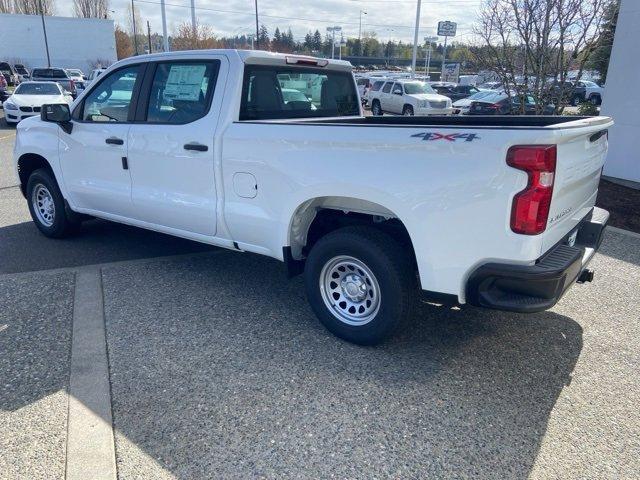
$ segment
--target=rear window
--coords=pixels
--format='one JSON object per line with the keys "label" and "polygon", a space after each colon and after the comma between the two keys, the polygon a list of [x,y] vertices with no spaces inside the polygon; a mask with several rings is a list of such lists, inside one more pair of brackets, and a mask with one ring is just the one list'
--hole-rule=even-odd
{"label": "rear window", "polygon": [[32,73],[32,77],[39,77],[50,78],[63,79],[68,78],[64,70],[60,69],[34,69]]}
{"label": "rear window", "polygon": [[240,120],[255,120],[345,116],[356,116],[360,114],[358,96],[351,73],[311,68],[300,68],[246,65],[245,69],[240,116]]}
{"label": "rear window", "polygon": [[377,81],[375,82],[374,82],[371,88],[372,91],[376,91],[380,90],[380,89],[385,82],[383,81]]}

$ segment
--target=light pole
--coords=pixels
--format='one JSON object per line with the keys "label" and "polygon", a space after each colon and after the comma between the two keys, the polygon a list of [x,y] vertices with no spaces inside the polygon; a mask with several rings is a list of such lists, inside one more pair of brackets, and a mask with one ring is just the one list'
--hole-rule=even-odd
{"label": "light pole", "polygon": [[335,32],[337,31],[341,32],[342,28],[342,27],[338,26],[334,26],[332,27],[326,27],[326,31],[331,33],[332,35],[332,49],[331,58],[334,59],[335,57]]}
{"label": "light pole", "polygon": [[412,60],[412,69],[411,78],[415,77],[416,65],[417,58],[418,38],[420,18],[421,0],[418,0],[417,3],[416,18],[415,25],[414,38]]}
{"label": "light pole", "polygon": [[444,73],[445,65],[446,54],[447,42],[448,36],[445,36],[445,40],[443,50],[442,62],[441,69],[441,80],[442,82],[442,77]]}
{"label": "light pole", "polygon": [[367,12],[360,9],[359,33],[358,39],[359,41],[359,56],[362,57],[362,46],[361,40],[362,20],[362,14],[367,15]]}
{"label": "light pole", "polygon": [[429,75],[430,63],[432,48],[432,42],[436,42],[439,38],[436,36],[426,36],[425,35],[424,40],[428,47],[428,52],[426,56],[425,54],[425,75],[429,80]]}
{"label": "light pole", "polygon": [[42,23],[43,32],[44,36],[45,46],[47,57],[47,65],[50,69],[51,65],[50,56],[49,52],[48,41],[45,24],[44,15],[42,4],[42,0],[39,0],[39,6]]}
{"label": "light pole", "polygon": [[191,0],[191,14],[192,28],[194,37],[197,42],[197,25],[196,21],[195,4],[195,0]]}
{"label": "light pole", "polygon": [[135,55],[138,55],[137,40],[137,38],[135,12],[134,0],[131,0],[132,19],[133,39]]}
{"label": "light pole", "polygon": [[163,41],[164,51],[167,52],[169,51],[168,34],[167,30],[166,15],[165,0],[161,0],[161,13],[162,19],[163,37]]}
{"label": "light pole", "polygon": [[258,0],[255,0],[255,13],[256,33],[256,34],[255,40],[258,51],[260,49],[259,30],[258,6]]}

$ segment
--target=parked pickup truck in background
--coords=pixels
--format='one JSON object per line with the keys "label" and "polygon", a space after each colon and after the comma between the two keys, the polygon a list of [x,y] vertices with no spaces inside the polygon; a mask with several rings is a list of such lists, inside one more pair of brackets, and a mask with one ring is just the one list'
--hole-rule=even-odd
{"label": "parked pickup truck in background", "polygon": [[65,70],[61,68],[37,68],[32,70],[30,81],[51,81],[57,83],[75,99],[77,95],[77,91],[75,83],[69,76]]}
{"label": "parked pickup truck in background", "polygon": [[[363,117],[354,78],[347,62],[255,51],[213,50],[136,56],[116,63],[95,80],[70,107],[63,104],[44,105],[41,118],[27,118],[16,127],[15,170],[35,224],[45,236],[59,237],[72,233],[86,216],[99,217],[239,251],[254,252],[284,261],[291,275],[303,273],[310,305],[322,323],[333,333],[356,344],[374,344],[388,337],[409,318],[412,304],[422,294],[467,304],[521,312],[535,312],[552,307],[573,283],[591,280],[586,266],[597,249],[609,213],[593,206],[607,149],[607,130],[613,123],[608,117]],[[289,91],[295,84],[304,97],[282,94],[283,83]]]}

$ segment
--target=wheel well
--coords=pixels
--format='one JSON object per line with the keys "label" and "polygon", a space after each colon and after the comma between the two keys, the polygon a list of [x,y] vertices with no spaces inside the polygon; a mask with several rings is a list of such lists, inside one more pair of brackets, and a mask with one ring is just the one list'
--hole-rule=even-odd
{"label": "wheel well", "polygon": [[315,243],[321,238],[331,232],[343,227],[357,225],[371,227],[387,233],[407,249],[416,267],[415,253],[410,236],[404,224],[393,212],[379,205],[360,200],[343,197],[326,197],[307,201],[297,210],[291,225],[289,255],[292,262],[302,263]]}
{"label": "wheel well", "polygon": [[413,105],[406,103],[408,104],[404,104],[403,108],[403,112],[407,107],[410,107],[412,109],[414,108]]}
{"label": "wheel well", "polygon": [[51,166],[45,158],[36,154],[23,154],[18,161],[18,172],[20,180],[20,187],[23,195],[26,195],[26,190],[28,179],[35,170],[43,168],[47,169],[53,173]]}

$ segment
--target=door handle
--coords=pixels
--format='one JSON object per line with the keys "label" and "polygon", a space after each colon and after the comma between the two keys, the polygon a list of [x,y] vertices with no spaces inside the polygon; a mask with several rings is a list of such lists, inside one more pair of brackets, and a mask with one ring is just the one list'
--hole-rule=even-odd
{"label": "door handle", "polygon": [[123,145],[124,143],[125,142],[121,139],[116,137],[110,137],[104,140],[108,144],[119,145]]}
{"label": "door handle", "polygon": [[192,143],[188,143],[184,145],[184,149],[187,150],[200,151],[205,152],[203,151],[208,151],[208,146],[199,143],[193,142]]}

